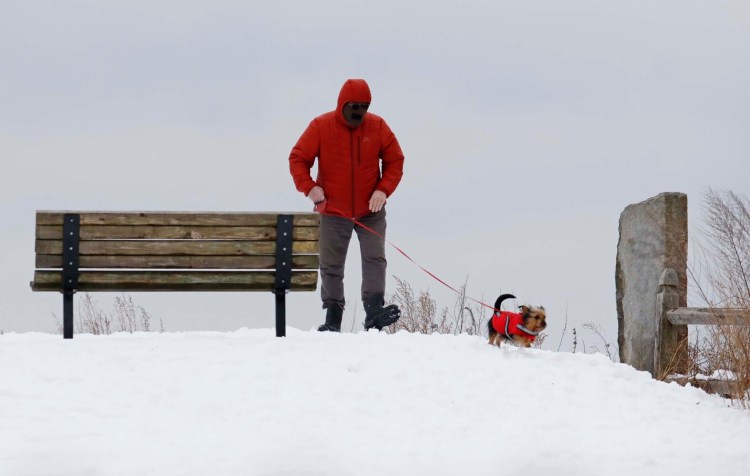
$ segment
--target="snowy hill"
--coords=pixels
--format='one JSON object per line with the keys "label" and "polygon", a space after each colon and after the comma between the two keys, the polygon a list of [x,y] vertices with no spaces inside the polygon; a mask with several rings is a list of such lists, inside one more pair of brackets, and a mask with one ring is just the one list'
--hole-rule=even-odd
{"label": "snowy hill", "polygon": [[73,341],[46,334],[7,334],[0,337],[0,475],[461,475],[724,475],[750,475],[750,412],[727,408],[725,401],[698,390],[660,383],[626,365],[614,364],[602,356],[490,347],[480,337],[370,333],[331,335],[290,329],[287,339],[275,338],[271,330],[242,330],[231,333],[148,333],[101,336],[77,335]]}

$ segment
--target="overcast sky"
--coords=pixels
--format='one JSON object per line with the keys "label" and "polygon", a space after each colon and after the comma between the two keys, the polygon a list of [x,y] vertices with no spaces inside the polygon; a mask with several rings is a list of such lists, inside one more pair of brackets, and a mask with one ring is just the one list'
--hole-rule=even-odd
{"label": "overcast sky", "polygon": [[[749,194],[750,159],[750,4],[745,1],[556,1],[465,0],[453,2],[357,1],[0,1],[0,151],[5,170],[0,176],[0,331],[54,330],[53,313],[61,318],[62,300],[58,293],[32,293],[29,287],[34,265],[34,214],[37,209],[263,211],[310,210],[309,202],[294,189],[286,161],[292,146],[313,117],[334,108],[340,87],[347,78],[365,77],[373,92],[372,111],[384,117],[398,137],[406,156],[404,179],[388,203],[389,237],[421,264],[454,285],[468,281],[469,294],[492,303],[499,292],[514,292],[521,302],[547,306],[551,347],[556,349],[567,315],[569,330],[590,321],[599,324],[616,343],[615,270],[618,218],[625,206],[666,191],[688,193],[692,241],[701,221],[702,194],[710,187]],[[132,295],[169,330],[271,327],[273,322],[273,295],[224,293],[160,294]],[[441,306],[453,307],[454,296],[393,250],[389,250],[389,272],[408,280],[416,290],[430,290]],[[322,321],[318,292],[289,295],[289,325],[308,330]],[[347,318],[361,320],[358,253],[354,239],[347,269]],[[106,309],[114,295],[95,294]]]}

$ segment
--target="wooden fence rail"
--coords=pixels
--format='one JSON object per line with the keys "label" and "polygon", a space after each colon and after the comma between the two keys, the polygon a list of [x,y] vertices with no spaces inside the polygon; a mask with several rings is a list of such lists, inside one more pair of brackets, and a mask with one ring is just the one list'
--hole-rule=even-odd
{"label": "wooden fence rail", "polygon": [[669,378],[668,374],[675,370],[679,372],[687,368],[687,343],[684,338],[677,338],[678,335],[683,335],[687,325],[719,325],[750,326],[750,311],[739,309],[715,308],[700,308],[678,307],[679,297],[677,274],[673,269],[667,268],[662,272],[659,282],[659,292],[657,296],[657,309],[659,314],[655,339],[654,368],[654,376],[669,381],[675,381],[683,385],[687,383],[713,393],[732,395],[747,390],[739,388],[736,382],[714,379],[698,379],[682,376]]}
{"label": "wooden fence rail", "polygon": [[727,325],[750,326],[750,312],[742,309],[726,309],[704,308],[678,308],[676,309],[667,311],[667,317],[670,323],[674,325]]}

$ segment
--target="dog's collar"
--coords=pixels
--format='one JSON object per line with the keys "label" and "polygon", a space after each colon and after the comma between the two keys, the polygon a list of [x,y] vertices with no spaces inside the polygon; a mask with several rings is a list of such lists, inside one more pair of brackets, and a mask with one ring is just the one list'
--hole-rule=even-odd
{"label": "dog's collar", "polygon": [[529,335],[533,336],[537,336],[539,333],[539,331],[532,331],[528,329],[521,325],[517,325],[516,328],[521,331]]}

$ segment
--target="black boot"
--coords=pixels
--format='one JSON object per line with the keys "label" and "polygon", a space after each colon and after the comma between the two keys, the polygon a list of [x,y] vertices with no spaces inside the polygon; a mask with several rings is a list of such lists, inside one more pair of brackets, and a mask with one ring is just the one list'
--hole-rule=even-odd
{"label": "black boot", "polygon": [[364,308],[366,313],[366,318],[364,324],[366,330],[373,328],[380,330],[385,327],[394,323],[400,318],[400,309],[394,304],[384,307],[384,301],[383,296],[377,296],[363,301]]}
{"label": "black boot", "polygon": [[336,304],[330,304],[327,308],[325,323],[318,327],[318,331],[325,332],[340,332],[343,313],[343,308]]}

